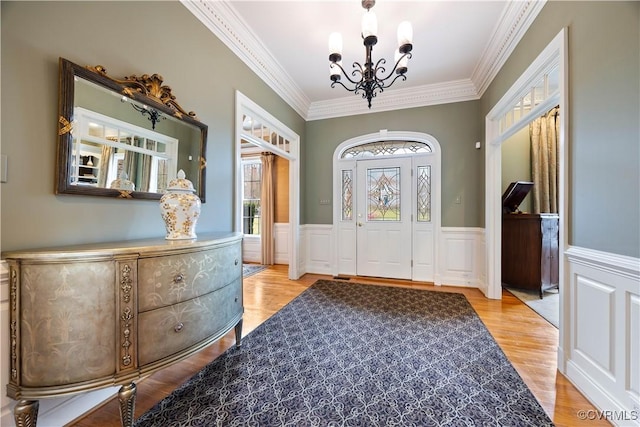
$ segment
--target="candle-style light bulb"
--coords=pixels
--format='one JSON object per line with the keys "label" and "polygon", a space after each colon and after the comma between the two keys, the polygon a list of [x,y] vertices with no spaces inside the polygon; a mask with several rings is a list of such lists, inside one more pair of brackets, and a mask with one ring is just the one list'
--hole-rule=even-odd
{"label": "candle-style light bulb", "polygon": [[330,64],[330,79],[335,82],[335,81],[340,80],[341,76],[340,77],[341,71],[339,65],[341,66],[342,61],[338,61]]}
{"label": "candle-style light bulb", "polygon": [[378,28],[377,27],[377,18],[374,12],[368,10],[364,14],[362,18],[362,35],[363,39],[373,36],[373,37],[377,37]]}
{"label": "candle-style light bulb", "polygon": [[396,73],[398,74],[402,74],[406,73],[408,64],[408,56],[406,55],[403,57],[404,54],[398,50],[395,51],[394,60],[396,64],[397,62]]}
{"label": "candle-style light bulb", "polygon": [[412,44],[413,34],[412,24],[408,21],[404,21],[399,24],[397,32],[398,46],[401,46],[407,44]]}
{"label": "candle-style light bulb", "polygon": [[329,51],[330,55],[333,54],[342,54],[342,46],[343,48],[342,38],[341,34],[337,32],[334,32],[330,34],[329,39]]}

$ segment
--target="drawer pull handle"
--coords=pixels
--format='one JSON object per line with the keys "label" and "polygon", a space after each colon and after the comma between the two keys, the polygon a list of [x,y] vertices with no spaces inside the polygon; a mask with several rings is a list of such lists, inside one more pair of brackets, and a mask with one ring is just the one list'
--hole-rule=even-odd
{"label": "drawer pull handle", "polygon": [[174,281],[175,283],[179,283],[183,281],[184,280],[184,276],[183,273],[179,273],[174,277]]}
{"label": "drawer pull handle", "polygon": [[174,331],[177,333],[182,331],[184,327],[184,324],[181,322],[174,327]]}

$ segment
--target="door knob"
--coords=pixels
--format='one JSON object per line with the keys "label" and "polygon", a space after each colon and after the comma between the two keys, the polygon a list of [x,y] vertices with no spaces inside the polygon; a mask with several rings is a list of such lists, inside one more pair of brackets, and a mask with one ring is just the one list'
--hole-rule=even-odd
{"label": "door knob", "polygon": [[357,222],[357,225],[360,227],[364,226],[363,225],[363,223],[361,222]]}

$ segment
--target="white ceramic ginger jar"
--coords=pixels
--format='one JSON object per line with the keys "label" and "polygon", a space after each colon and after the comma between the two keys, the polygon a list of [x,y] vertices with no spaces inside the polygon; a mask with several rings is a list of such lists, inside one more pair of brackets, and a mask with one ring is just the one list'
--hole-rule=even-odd
{"label": "white ceramic ginger jar", "polygon": [[170,240],[189,239],[193,239],[197,238],[195,231],[196,224],[201,210],[201,201],[195,192],[192,182],[186,179],[184,171],[180,170],[177,175],[177,179],[171,180],[165,193],[160,200],[160,208],[162,217],[165,222],[166,230],[166,239]]}

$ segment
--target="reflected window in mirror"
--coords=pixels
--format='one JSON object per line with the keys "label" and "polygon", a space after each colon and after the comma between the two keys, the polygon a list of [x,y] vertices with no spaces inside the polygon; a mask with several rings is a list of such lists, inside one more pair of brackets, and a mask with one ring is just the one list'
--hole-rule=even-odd
{"label": "reflected window in mirror", "polygon": [[70,176],[70,184],[122,190],[161,193],[165,191],[169,180],[176,176],[179,140],[165,135],[82,108],[78,107],[73,111],[76,122],[76,130],[73,134],[72,157]]}

